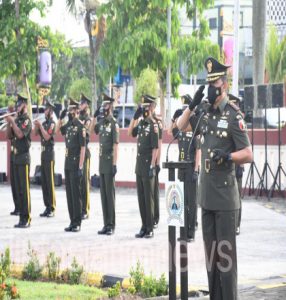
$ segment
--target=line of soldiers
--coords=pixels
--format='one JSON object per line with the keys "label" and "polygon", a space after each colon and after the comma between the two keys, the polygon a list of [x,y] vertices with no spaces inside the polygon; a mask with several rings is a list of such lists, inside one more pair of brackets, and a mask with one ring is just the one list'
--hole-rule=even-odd
{"label": "line of soldiers", "polygon": [[[241,165],[252,161],[252,153],[243,116],[239,108],[231,102],[228,94],[227,71],[229,67],[221,64],[210,56],[205,63],[208,86],[208,102],[203,102],[205,86],[200,86],[192,99],[187,95],[183,97],[183,108],[174,114],[170,131],[178,139],[179,153],[179,160],[192,161],[191,167],[179,175],[179,179],[184,180],[188,215],[187,214],[188,225],[186,239],[191,242],[195,237],[197,202],[197,188],[202,212],[202,227],[205,249],[210,298],[214,300],[237,300],[237,269],[236,236],[241,205],[235,171],[235,165]],[[112,114],[114,99],[103,94],[103,104],[95,111],[93,123],[87,113],[89,99],[82,94],[81,103],[71,100],[68,109],[61,112],[58,128],[65,137],[66,146],[65,167],[66,193],[71,224],[65,230],[71,232],[79,232],[81,225],[81,221],[89,215],[89,194],[88,187],[90,154],[87,148],[91,129],[98,135],[100,147],[99,155],[100,189],[104,221],[104,227],[97,233],[111,235],[115,231],[115,195],[114,178],[117,171],[117,157],[119,137],[119,128]],[[133,137],[137,137],[136,175],[137,193],[142,224],[140,231],[134,236],[137,238],[152,238],[159,221],[159,196],[160,148],[162,136],[162,121],[155,115],[156,99],[149,95],[142,95],[142,105],[138,107],[128,129],[128,134]],[[30,226],[31,218],[31,207],[29,183],[29,171],[30,159],[29,152],[32,123],[27,114],[27,99],[19,94],[16,105],[18,115],[16,119],[10,116],[6,118],[7,124],[7,136],[11,141],[11,161],[12,189],[15,206],[15,210],[12,214],[20,214],[19,223],[14,227],[25,228]],[[47,186],[53,183],[54,162],[53,147],[53,139],[55,124],[50,120],[53,105],[47,101],[46,120],[43,124],[36,123],[37,132],[41,135],[42,147],[43,180],[46,180],[42,190],[50,197],[45,199],[46,210],[43,215],[49,217],[54,215],[55,206],[54,189]],[[201,181],[197,184],[199,171]],[[190,144],[191,139],[196,142]],[[197,136],[196,140],[191,138]]]}

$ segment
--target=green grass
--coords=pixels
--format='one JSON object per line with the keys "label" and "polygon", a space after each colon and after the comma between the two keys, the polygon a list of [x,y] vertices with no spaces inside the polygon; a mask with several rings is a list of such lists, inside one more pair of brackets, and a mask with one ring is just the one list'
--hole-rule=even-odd
{"label": "green grass", "polygon": [[22,300],[84,300],[93,300],[97,299],[101,297],[107,296],[107,293],[104,291],[94,287],[90,287],[82,285],[75,285],[61,284],[51,283],[35,282],[25,281],[13,279],[9,279],[7,282],[15,283],[18,289]]}

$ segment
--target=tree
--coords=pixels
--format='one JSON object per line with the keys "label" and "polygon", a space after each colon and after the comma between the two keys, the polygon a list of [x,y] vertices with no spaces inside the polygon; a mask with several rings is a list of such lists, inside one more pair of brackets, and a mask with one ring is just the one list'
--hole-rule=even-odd
{"label": "tree", "polygon": [[85,77],[83,77],[83,78],[75,80],[72,84],[69,89],[69,96],[73,98],[74,99],[79,100],[80,98],[81,93],[83,93],[88,97],[90,97],[91,87],[91,82],[89,78]]}
{"label": "tree", "polygon": [[276,27],[272,25],[269,30],[268,40],[265,59],[266,65],[266,71],[269,78],[270,83],[275,83],[284,82],[286,74],[286,37],[283,38],[281,42],[279,42]]}
{"label": "tree", "polygon": [[[175,0],[171,1],[155,0],[148,1],[134,0],[113,0],[101,7],[99,13],[106,16],[107,28],[107,32],[100,51],[102,57],[108,66],[106,70],[112,77],[119,66],[134,77],[138,77],[142,70],[148,67],[158,71],[161,102],[161,112],[164,118],[165,112],[164,105],[165,83],[165,79],[167,67],[170,61],[172,68],[172,87],[173,95],[177,97],[177,88],[180,83],[180,76],[178,72],[179,64],[179,55],[185,53],[188,43],[192,43],[194,55],[205,57],[207,56],[208,47],[200,48],[194,47],[195,43],[202,43],[208,33],[205,24],[201,17],[201,12],[214,1],[195,1],[196,7],[186,1]],[[199,29],[189,38],[180,36],[180,24],[178,16],[178,6],[187,3],[188,15],[192,16],[197,7],[198,18],[201,20]],[[171,49],[167,49],[167,7],[172,2],[172,22]],[[189,66],[190,71],[194,70],[197,65],[195,63]]]}
{"label": "tree", "polygon": [[153,96],[158,94],[158,76],[157,72],[149,68],[147,68],[142,71],[139,77],[136,81],[137,83],[135,97],[135,102],[138,103],[141,101],[141,97],[143,94],[147,94]]}
{"label": "tree", "polygon": [[[11,92],[16,92],[21,84],[24,65],[25,64],[29,85],[34,96],[36,99],[36,78],[38,70],[37,69],[37,49],[36,40],[38,36],[48,40],[51,52],[55,60],[63,54],[67,55],[71,53],[71,49],[68,43],[65,41],[64,36],[58,33],[53,34],[48,26],[42,27],[29,19],[30,14],[34,10],[38,10],[43,15],[46,4],[44,1],[28,0],[19,2],[19,17],[15,18],[15,3],[11,0],[3,0],[0,5],[0,59],[1,63],[0,74],[0,89],[5,90],[5,82],[9,77],[14,83],[15,90]],[[17,39],[17,32],[20,33]]]}

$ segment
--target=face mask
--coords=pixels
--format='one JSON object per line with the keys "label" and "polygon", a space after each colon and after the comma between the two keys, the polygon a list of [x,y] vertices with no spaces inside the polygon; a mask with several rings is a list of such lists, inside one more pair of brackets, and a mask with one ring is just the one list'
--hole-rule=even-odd
{"label": "face mask", "polygon": [[149,115],[149,107],[144,107],[142,108],[143,118],[147,118]]}
{"label": "face mask", "polygon": [[221,95],[221,87],[215,87],[211,85],[208,88],[208,100],[211,105],[213,105],[215,102],[217,98],[217,97]]}
{"label": "face mask", "polygon": [[80,113],[81,117],[82,116],[85,114],[85,110],[81,110]]}

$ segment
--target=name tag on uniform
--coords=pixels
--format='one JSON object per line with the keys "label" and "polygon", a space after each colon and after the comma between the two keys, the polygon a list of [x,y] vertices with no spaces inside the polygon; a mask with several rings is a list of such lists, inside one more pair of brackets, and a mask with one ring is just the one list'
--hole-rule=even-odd
{"label": "name tag on uniform", "polygon": [[190,137],[191,138],[193,134],[192,132],[187,132],[186,135],[186,137]]}
{"label": "name tag on uniform", "polygon": [[217,126],[219,128],[227,129],[228,127],[228,121],[223,119],[220,119]]}

